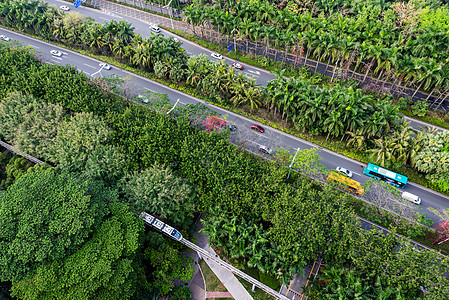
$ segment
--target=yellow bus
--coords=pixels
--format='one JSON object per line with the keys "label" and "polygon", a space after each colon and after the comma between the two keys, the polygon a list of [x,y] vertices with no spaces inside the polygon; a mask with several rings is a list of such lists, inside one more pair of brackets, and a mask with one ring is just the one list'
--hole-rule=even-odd
{"label": "yellow bus", "polygon": [[331,171],[327,178],[327,181],[331,183],[335,184],[344,189],[350,192],[355,193],[361,195],[364,193],[364,190],[360,183],[345,176],[332,171]]}

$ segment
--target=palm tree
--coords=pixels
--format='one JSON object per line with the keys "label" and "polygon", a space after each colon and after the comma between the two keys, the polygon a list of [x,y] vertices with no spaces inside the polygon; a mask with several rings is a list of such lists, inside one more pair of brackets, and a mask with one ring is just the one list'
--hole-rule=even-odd
{"label": "palm tree", "polygon": [[374,64],[374,63],[377,59],[378,64],[379,64],[381,59],[382,53],[382,51],[385,46],[381,44],[377,44],[379,45],[369,45],[368,48],[369,57],[371,57],[371,60],[369,65],[367,69],[362,82],[364,82],[365,81],[368,74]]}
{"label": "palm tree", "polygon": [[371,157],[373,157],[378,162],[380,166],[386,166],[386,164],[394,163],[396,161],[394,155],[395,145],[390,137],[387,136],[387,137],[374,140],[377,147],[377,148],[367,150],[366,152],[371,153]]}
{"label": "palm tree", "polygon": [[325,132],[329,132],[326,138],[327,141],[330,135],[337,137],[341,134],[342,134],[344,126],[342,121],[340,117],[341,113],[337,111],[333,110],[329,112],[329,116],[325,119],[323,125],[325,128]]}
{"label": "palm tree", "polygon": [[356,148],[358,150],[362,150],[364,147],[365,137],[362,129],[358,129],[354,132],[347,131],[346,134],[347,134],[351,137],[348,139],[347,146],[351,146]]}

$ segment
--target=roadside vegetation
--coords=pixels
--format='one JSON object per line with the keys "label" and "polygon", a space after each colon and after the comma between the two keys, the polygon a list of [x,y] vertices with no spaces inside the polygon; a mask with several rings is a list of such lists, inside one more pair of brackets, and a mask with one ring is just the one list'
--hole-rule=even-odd
{"label": "roadside vegetation", "polygon": [[[378,2],[374,1],[363,2],[337,1],[328,2],[314,1],[305,2],[272,0],[242,1],[219,1],[193,0],[191,6],[185,8],[184,14],[188,23],[201,29],[212,28],[222,36],[234,37],[260,45],[266,46],[264,55],[268,57],[267,47],[292,53],[297,56],[315,59],[328,65],[332,64],[344,70],[353,70],[365,75],[364,82],[367,75],[409,87],[417,91],[421,89],[438,98],[435,102],[435,107],[447,97],[447,89],[449,77],[449,69],[445,63],[448,57],[445,46],[447,42],[447,33],[448,9],[443,1]],[[198,36],[202,30],[193,30]],[[249,49],[247,44],[246,52],[255,51]]]}
{"label": "roadside vegetation", "polygon": [[[115,216],[130,226],[114,222],[126,237],[135,241],[123,245],[120,238],[113,246],[120,249],[114,258],[127,257],[128,265],[120,265],[128,276],[126,297],[136,296],[138,292],[169,293],[173,277],[188,279],[191,274],[178,254],[177,247],[159,234],[144,230],[142,223],[131,212],[143,204],[135,198],[139,193],[149,199],[143,208],[161,218],[160,206],[167,207],[165,221],[181,230],[184,236],[189,237],[192,225],[183,216],[198,212],[204,213],[204,230],[213,244],[224,249],[229,259],[238,259],[241,266],[254,267],[285,282],[320,255],[329,267],[350,269],[364,277],[363,285],[368,285],[374,278],[382,283],[379,291],[393,289],[392,297],[443,299],[449,295],[449,283],[444,275],[448,268],[448,259],[433,251],[416,252],[408,241],[391,235],[384,236],[375,231],[362,231],[346,195],[298,175],[287,180],[288,169],[249,154],[229,143],[228,131],[206,133],[190,126],[192,120],[180,110],[176,119],[135,104],[107,91],[73,68],[42,64],[32,50],[0,44],[0,53],[3,58],[0,67],[5,72],[0,83],[0,95],[8,95],[0,102],[3,108],[15,103],[26,112],[21,118],[16,118],[18,112],[0,108],[2,120],[11,120],[0,124],[0,135],[15,146],[20,133],[14,134],[13,127],[29,126],[27,120],[32,117],[41,125],[21,143],[19,149],[32,155],[39,151],[56,167],[54,174],[38,172],[23,176],[1,194],[2,224],[15,224],[10,218],[25,218],[38,205],[37,201],[21,205],[22,213],[14,215],[7,213],[20,197],[11,197],[32,187],[38,189],[47,181],[59,182],[68,181],[80,195],[97,191],[85,190],[94,181],[104,192],[94,206],[86,206],[94,216],[89,220],[102,224]],[[44,256],[27,258],[27,269],[17,269],[13,263],[0,270],[1,281],[12,281],[13,294],[23,299],[33,289],[42,295],[64,295],[59,288],[68,284],[70,271],[85,258],[83,252],[100,234],[87,235],[103,227],[80,225],[77,244],[67,250],[62,246],[57,253],[49,252]],[[166,198],[154,198],[153,190],[161,187],[161,176],[172,178],[164,189],[175,189],[183,194],[176,210]],[[113,284],[104,278],[95,285],[88,285],[89,291],[118,293]],[[79,293],[87,272],[81,272],[76,283],[71,281],[70,289]],[[53,279],[40,275],[47,274],[49,266],[65,274]],[[0,241],[5,248],[15,245],[10,238],[2,235]],[[151,180],[153,188],[148,190],[138,184],[142,180]],[[137,179],[125,182],[134,187],[124,187],[120,179],[127,175]],[[61,193],[49,199],[58,203],[65,194]],[[22,261],[20,254],[13,254],[7,259]],[[183,185],[189,185],[194,193],[184,193]],[[33,284],[36,279],[42,280],[38,290]],[[141,262],[146,272],[137,272]],[[17,225],[11,232],[26,229]],[[144,286],[137,289],[134,278]],[[157,207],[150,205],[153,200],[159,203]],[[54,218],[54,212],[49,210],[47,215]],[[125,234],[124,230],[132,230],[133,234]],[[46,155],[40,147],[47,147]],[[180,204],[193,202],[194,206]],[[71,141],[62,145],[62,140]]]}

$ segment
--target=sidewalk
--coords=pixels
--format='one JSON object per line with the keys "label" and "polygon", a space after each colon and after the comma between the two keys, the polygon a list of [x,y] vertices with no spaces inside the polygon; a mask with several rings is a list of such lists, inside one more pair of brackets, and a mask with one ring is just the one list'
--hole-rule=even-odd
{"label": "sidewalk", "polygon": [[196,252],[192,251],[188,251],[190,252],[185,253],[185,255],[190,257],[194,260],[193,265],[194,271],[195,269],[195,274],[192,279],[187,282],[187,284],[192,294],[192,300],[205,300],[206,298],[206,291],[205,282],[198,262],[199,258]]}
{"label": "sidewalk", "polygon": [[[223,268],[214,262],[209,260],[210,259],[205,259],[205,261],[211,269],[223,284],[232,296],[234,298],[240,300],[252,300],[253,298],[243,286],[237,279],[235,275],[229,271]],[[216,253],[208,244],[208,240],[205,235],[201,234],[197,231],[194,235],[196,239],[196,245],[206,250],[211,253]],[[198,224],[198,231],[202,228],[201,224]]]}

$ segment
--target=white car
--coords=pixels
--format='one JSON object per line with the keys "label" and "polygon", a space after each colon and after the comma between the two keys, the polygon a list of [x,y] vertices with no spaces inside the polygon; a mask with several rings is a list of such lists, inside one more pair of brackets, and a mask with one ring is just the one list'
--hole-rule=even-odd
{"label": "white car", "polygon": [[213,58],[221,60],[223,58],[221,54],[217,53],[212,53],[211,55]]}
{"label": "white car", "polygon": [[160,28],[156,25],[151,25],[150,27],[150,31],[155,33],[159,33],[161,32]]}
{"label": "white car", "polygon": [[57,50],[51,50],[50,53],[54,56],[61,57],[63,55],[62,52],[61,52]]}
{"label": "white car", "polygon": [[2,35],[0,35],[0,40],[7,41],[11,40],[9,38],[9,37]]}
{"label": "white car", "polygon": [[351,171],[339,166],[337,167],[336,168],[336,169],[338,172],[343,174],[344,175],[349,176],[347,177],[352,178],[353,174]]}
{"label": "white car", "polygon": [[60,9],[64,11],[68,11],[71,9],[67,6],[63,5],[59,7],[61,8]]}
{"label": "white car", "polygon": [[105,63],[101,63],[98,65],[104,69],[109,70],[111,69],[111,66]]}
{"label": "white car", "polygon": [[258,149],[260,151],[266,154],[269,154],[269,156],[272,152],[272,150],[267,147],[263,145],[260,145]]}
{"label": "white car", "polygon": [[180,43],[180,40],[177,38],[175,37],[173,38],[175,43]]}

